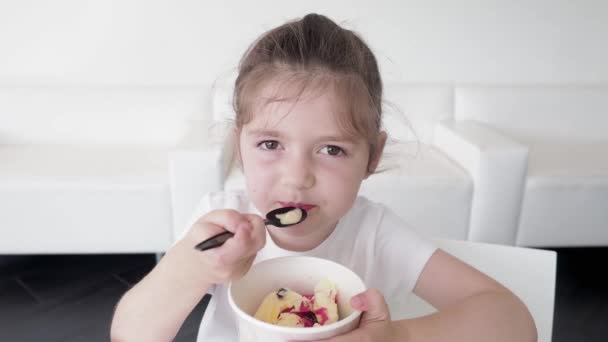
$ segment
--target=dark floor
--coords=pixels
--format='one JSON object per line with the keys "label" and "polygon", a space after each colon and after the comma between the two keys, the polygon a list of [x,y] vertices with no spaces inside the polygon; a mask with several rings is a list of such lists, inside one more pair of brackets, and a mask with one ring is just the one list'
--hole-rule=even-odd
{"label": "dark floor", "polygon": [[[155,255],[58,255],[54,256],[31,256],[21,257],[0,256],[0,341],[108,341],[110,322],[114,307],[121,295],[151,269],[155,263]],[[608,248],[558,249],[558,269],[553,341],[608,341],[608,273],[605,268],[608,263]],[[204,299],[196,308],[184,324],[175,341],[194,341],[205,304]]]}

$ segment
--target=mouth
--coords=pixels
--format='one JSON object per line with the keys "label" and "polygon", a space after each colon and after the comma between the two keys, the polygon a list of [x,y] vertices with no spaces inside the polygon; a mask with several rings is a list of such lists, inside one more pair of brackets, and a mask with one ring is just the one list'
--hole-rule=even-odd
{"label": "mouth", "polygon": [[314,208],[317,207],[316,205],[304,203],[284,202],[277,202],[283,207],[294,207],[302,209],[308,212],[309,211]]}

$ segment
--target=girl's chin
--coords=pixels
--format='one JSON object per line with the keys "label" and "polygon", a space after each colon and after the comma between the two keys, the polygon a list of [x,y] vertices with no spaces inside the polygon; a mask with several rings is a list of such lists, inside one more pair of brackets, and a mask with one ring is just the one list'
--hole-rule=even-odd
{"label": "girl's chin", "polygon": [[287,227],[283,227],[267,226],[271,231],[279,234],[283,236],[304,236],[310,234],[312,228],[307,225],[303,223]]}
{"label": "girl's chin", "polygon": [[[329,235],[333,229],[329,228],[323,228],[326,227],[318,223],[314,216],[309,220],[309,217],[299,224],[287,227],[283,227],[267,226],[270,232],[277,235],[288,239],[292,237],[295,238],[301,238],[310,237],[311,239],[315,239],[322,235]],[[321,232],[325,230],[325,234]],[[331,228],[335,228],[335,226]]]}
{"label": "girl's chin", "polygon": [[269,227],[271,237],[276,245],[283,249],[296,252],[304,252],[316,248],[323,240],[313,234],[312,235],[310,230],[302,229],[291,229],[294,227],[286,228]]}

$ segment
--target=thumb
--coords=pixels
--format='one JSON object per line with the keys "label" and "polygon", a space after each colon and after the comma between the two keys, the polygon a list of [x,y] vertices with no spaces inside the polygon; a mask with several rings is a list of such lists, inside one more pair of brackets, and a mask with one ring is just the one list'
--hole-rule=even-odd
{"label": "thumb", "polygon": [[360,323],[361,327],[373,322],[384,321],[390,321],[390,313],[386,302],[380,291],[376,289],[369,289],[351,298],[350,303],[353,308],[360,311],[364,311]]}

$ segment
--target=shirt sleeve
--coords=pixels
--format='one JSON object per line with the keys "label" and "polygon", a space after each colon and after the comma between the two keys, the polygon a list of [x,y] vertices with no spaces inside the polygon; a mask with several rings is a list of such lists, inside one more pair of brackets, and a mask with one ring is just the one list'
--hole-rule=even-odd
{"label": "shirt sleeve", "polygon": [[405,298],[413,291],[419,277],[428,261],[437,248],[433,242],[420,234],[413,229],[393,211],[386,207],[380,221],[375,240],[375,265],[374,287],[380,288],[385,297],[396,298]]}

